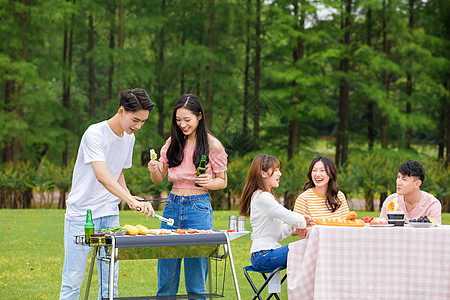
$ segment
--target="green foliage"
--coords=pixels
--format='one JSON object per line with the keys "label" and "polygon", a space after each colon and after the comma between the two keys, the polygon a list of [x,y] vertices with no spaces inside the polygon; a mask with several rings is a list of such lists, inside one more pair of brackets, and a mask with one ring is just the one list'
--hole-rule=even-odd
{"label": "green foliage", "polygon": [[283,159],[280,161],[282,166],[281,168],[282,174],[280,187],[276,190],[277,194],[281,192],[284,196],[286,193],[290,193],[290,195],[294,196],[302,192],[303,185],[307,180],[307,175],[312,159],[318,154],[314,153],[304,151],[306,152],[301,152],[289,160]]}
{"label": "green foliage", "polygon": [[431,161],[424,164],[426,172],[425,182],[422,184],[421,189],[428,192],[432,194],[441,201],[442,207],[442,211],[446,212],[450,211],[450,172],[448,168],[446,170],[444,161]]}
{"label": "green foliage", "polygon": [[11,163],[4,163],[0,171],[0,208],[24,208],[28,206],[26,197],[26,193],[34,187],[36,175],[33,168],[29,162],[15,162]]}
{"label": "green foliage", "polygon": [[143,197],[149,197],[158,198],[163,193],[168,193],[170,190],[171,183],[164,179],[161,184],[157,185],[153,184],[150,177],[150,173],[147,166],[135,166],[131,168],[124,170],[124,175],[129,189],[132,195],[137,195]]}
{"label": "green foliage", "polygon": [[363,192],[366,202],[366,210],[372,211],[374,210],[373,203],[375,193],[387,192],[392,191],[393,187],[395,187],[395,180],[397,172],[398,172],[396,166],[400,165],[403,160],[400,158],[395,158],[384,151],[374,151],[374,152],[355,154],[350,157],[345,167],[340,169],[339,182],[340,188],[347,196],[348,199],[351,193]]}
{"label": "green foliage", "polygon": [[[299,123],[299,149],[307,149],[318,136],[334,137],[339,120],[338,107],[339,90],[342,78],[349,82],[349,135],[352,145],[360,152],[367,148],[368,103],[373,103],[375,149],[380,141],[380,117],[388,117],[387,132],[391,151],[411,145],[446,145],[448,98],[448,72],[450,68],[448,0],[416,1],[413,12],[402,0],[381,1],[367,0],[352,2],[350,44],[347,48],[340,43],[345,34],[341,24],[345,16],[343,1],[322,0],[316,3],[279,0],[261,2],[261,72],[260,91],[255,91],[255,15],[256,1],[224,1],[182,0],[162,1],[124,0],[124,18],[120,24],[117,1],[1,1],[0,10],[0,70],[0,84],[4,89],[0,101],[0,159],[11,159],[2,154],[14,153],[13,161],[27,161],[43,174],[36,185],[41,190],[69,190],[71,167],[58,173],[57,166],[61,165],[63,151],[67,148],[69,161],[75,158],[82,134],[90,124],[109,118],[116,113],[119,89],[144,87],[156,105],[146,124],[136,135],[135,159],[150,148],[160,149],[169,133],[172,105],[182,93],[198,93],[207,111],[205,118],[212,121],[211,131],[223,142],[230,156],[229,189],[214,192],[215,207],[232,206],[243,185],[251,157],[242,158],[256,143],[261,151],[277,153],[284,168],[286,186],[276,192],[288,196],[298,192],[304,180],[294,178],[302,173],[311,155],[302,152],[290,162],[278,153],[285,153],[293,120]],[[353,161],[341,171],[340,183],[347,193],[355,194],[364,193],[370,200],[376,193],[392,191],[390,183],[378,173],[363,179],[363,173],[386,163],[397,163],[401,160],[384,153],[368,154],[349,155]],[[126,170],[130,187],[135,193],[155,195],[169,189],[169,183],[152,186],[145,168]],[[432,178],[430,188],[446,199],[448,191],[433,186],[447,186],[444,178]],[[88,117],[90,95],[89,71],[94,73],[94,117]],[[62,60],[64,46],[73,41],[71,68]],[[63,86],[70,76],[70,101],[68,109],[63,104]],[[94,49],[89,51],[88,36],[90,15],[94,21]],[[350,60],[350,72],[340,72],[340,62],[344,57]],[[259,120],[258,141],[253,140],[254,121],[256,116]],[[247,58],[249,81],[248,86],[244,87],[244,76]],[[259,110],[257,115],[254,106],[255,92],[259,93]],[[119,48],[119,30],[125,35],[123,49]],[[243,113],[247,113],[247,133],[243,132]],[[389,89],[383,81],[385,71],[389,74]],[[410,13],[414,13],[414,27],[409,26]],[[246,87],[248,103],[244,106],[243,99]],[[384,42],[390,44],[390,52],[386,53]],[[89,70],[89,59],[93,59],[93,70]],[[411,82],[412,95],[406,92]],[[411,104],[411,113],[407,113],[407,104]],[[68,130],[62,125],[68,119]]]}

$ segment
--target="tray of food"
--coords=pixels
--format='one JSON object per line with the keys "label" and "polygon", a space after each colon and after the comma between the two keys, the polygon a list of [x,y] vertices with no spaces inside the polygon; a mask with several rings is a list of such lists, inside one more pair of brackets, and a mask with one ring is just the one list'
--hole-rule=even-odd
{"label": "tray of food", "polygon": [[319,225],[336,226],[361,227],[365,227],[365,223],[364,221],[360,219],[356,219],[357,215],[356,212],[352,211],[345,217],[343,218],[329,218],[319,219],[315,220],[315,224]]}

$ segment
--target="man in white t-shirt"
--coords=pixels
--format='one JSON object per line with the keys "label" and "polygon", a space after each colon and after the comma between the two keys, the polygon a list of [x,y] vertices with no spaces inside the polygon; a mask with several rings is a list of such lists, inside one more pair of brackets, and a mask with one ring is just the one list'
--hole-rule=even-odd
{"label": "man in white t-shirt", "polygon": [[408,160],[400,165],[396,183],[397,187],[397,193],[395,193],[386,198],[383,204],[380,217],[387,218],[387,207],[390,201],[397,197],[399,206],[399,210],[404,211],[406,219],[413,219],[418,218],[421,216],[427,216],[433,218],[439,225],[441,222],[441,211],[442,207],[440,201],[430,194],[424,191],[421,191],[420,188],[425,179],[425,171],[421,163],[412,160]]}
{"label": "man in white t-shirt", "polygon": [[[65,257],[60,295],[60,299],[78,299],[84,276],[90,247],[75,244],[73,236],[78,235],[84,235],[84,227],[87,211],[91,209],[96,232],[103,228],[110,228],[119,225],[119,203],[124,200],[132,210],[139,210],[151,217],[155,214],[150,203],[137,201],[143,199],[136,196],[132,196],[126,185],[123,170],[132,166],[132,154],[135,141],[134,132],[140,129],[147,119],[150,111],[154,108],[154,104],[143,89],[136,88],[132,90],[125,90],[121,92],[118,113],[109,119],[89,126],[81,140],[77,158],[74,168],[71,191],[66,202],[67,206],[65,217],[64,239]],[[109,264],[97,261],[99,273],[99,299],[109,297],[108,290]],[[115,283],[117,282],[118,272],[118,265],[116,265],[115,276]],[[118,293],[117,284],[114,284],[114,298]]]}

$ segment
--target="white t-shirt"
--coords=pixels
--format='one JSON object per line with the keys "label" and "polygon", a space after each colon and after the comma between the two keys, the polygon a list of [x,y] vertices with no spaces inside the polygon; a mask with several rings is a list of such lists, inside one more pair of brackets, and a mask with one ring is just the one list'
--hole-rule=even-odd
{"label": "white t-shirt", "polygon": [[135,137],[124,132],[123,138],[118,136],[112,131],[106,120],[92,125],[91,124],[84,134],[81,141],[76,162],[74,167],[71,192],[69,193],[67,201],[66,218],[73,221],[80,221],[85,220],[88,209],[92,210],[93,218],[97,218],[110,215],[119,215],[118,205],[121,200],[109,192],[96,178],[91,162],[98,161],[102,161],[106,163],[108,170],[117,181],[123,169],[132,167],[132,154],[135,141]]}
{"label": "white t-shirt", "polygon": [[306,222],[303,216],[297,213],[287,209],[277,202],[273,195],[268,192],[258,190],[253,193],[251,202],[250,213],[250,223],[253,231],[251,236],[252,242],[251,253],[263,250],[275,249],[281,247],[281,246],[278,242],[291,235],[291,227],[298,228],[306,228]]}

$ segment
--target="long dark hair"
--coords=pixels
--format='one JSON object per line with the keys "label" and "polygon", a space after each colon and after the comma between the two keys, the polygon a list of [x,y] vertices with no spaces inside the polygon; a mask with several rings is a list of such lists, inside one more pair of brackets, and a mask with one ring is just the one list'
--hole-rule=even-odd
{"label": "long dark hair", "polygon": [[250,167],[248,174],[247,180],[243,189],[239,204],[239,214],[243,216],[249,217],[250,215],[251,200],[253,193],[257,190],[263,190],[269,192],[273,194],[272,189],[268,190],[264,183],[262,176],[262,171],[267,172],[272,168],[272,175],[276,168],[280,168],[280,162],[273,156],[265,154],[258,154],[253,160]]}
{"label": "long dark hair", "polygon": [[178,109],[183,107],[190,110],[196,117],[201,116],[196,131],[196,144],[193,156],[193,163],[197,168],[203,154],[207,155],[206,163],[209,163],[209,153],[208,134],[211,134],[207,127],[203,108],[198,96],[193,94],[187,94],[180,97],[175,103],[173,109],[171,127],[170,131],[171,141],[167,151],[168,167],[170,168],[179,166],[184,158],[184,150],[186,139],[186,137],[176,122],[176,113]]}
{"label": "long dark hair", "polygon": [[318,161],[322,161],[324,165],[327,174],[330,178],[328,182],[327,191],[327,197],[326,206],[331,212],[335,212],[341,205],[340,201],[338,197],[339,187],[337,183],[337,172],[335,164],[333,160],[329,157],[320,155],[314,158],[311,163],[309,169],[307,176],[308,178],[303,187],[303,191],[306,191],[307,189],[315,187],[315,185],[312,179],[311,174],[314,166]]}

